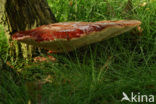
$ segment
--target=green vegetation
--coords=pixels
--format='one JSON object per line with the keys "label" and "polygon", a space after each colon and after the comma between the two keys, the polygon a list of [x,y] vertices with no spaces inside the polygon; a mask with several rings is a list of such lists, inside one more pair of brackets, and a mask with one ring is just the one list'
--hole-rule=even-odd
{"label": "green vegetation", "polygon": [[[53,11],[58,21],[88,21],[109,20],[132,19],[136,19],[142,21],[141,29],[143,29],[142,34],[135,29],[129,32],[114,38],[98,43],[78,49],[73,52],[66,54],[58,54],[52,55],[57,58],[57,62],[30,63],[28,65],[24,65],[25,62],[20,60],[20,62],[15,63],[11,62],[10,64],[15,68],[10,67],[6,62],[10,62],[9,58],[14,56],[8,56],[8,47],[2,26],[0,32],[0,55],[4,61],[3,67],[0,71],[0,104],[31,104],[37,102],[44,102],[44,104],[69,104],[67,103],[76,104],[121,104],[121,98],[123,97],[122,92],[126,92],[128,95],[132,92],[136,93],[140,92],[142,94],[149,95],[151,94],[156,95],[156,48],[156,1],[154,0],[133,0],[133,6],[127,6],[127,0],[89,0],[91,1],[83,0],[48,0],[49,4]],[[126,104],[129,103],[125,101]],[[2,63],[0,60],[0,64]]]}

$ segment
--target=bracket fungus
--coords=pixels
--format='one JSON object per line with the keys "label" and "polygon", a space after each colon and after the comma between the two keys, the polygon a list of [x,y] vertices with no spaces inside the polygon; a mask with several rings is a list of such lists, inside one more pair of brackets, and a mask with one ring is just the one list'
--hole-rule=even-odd
{"label": "bracket fungus", "polygon": [[12,35],[12,39],[28,44],[39,47],[48,49],[53,51],[54,52],[68,52],[80,47],[94,43],[107,39],[114,37],[132,29],[135,27],[139,26],[141,23],[140,21],[134,20],[122,20],[118,21],[108,21],[88,22],[68,22],[56,23],[47,25],[43,25],[34,29],[31,30],[18,32]]}

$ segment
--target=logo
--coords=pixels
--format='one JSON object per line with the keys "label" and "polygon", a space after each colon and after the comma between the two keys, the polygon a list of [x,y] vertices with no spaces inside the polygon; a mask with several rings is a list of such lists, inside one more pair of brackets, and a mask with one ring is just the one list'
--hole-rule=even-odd
{"label": "logo", "polygon": [[125,92],[121,93],[123,94],[123,99],[122,97],[121,102],[125,101],[134,102],[154,102],[154,95],[142,95],[139,93],[135,94],[132,92],[131,91],[131,96],[129,97]]}

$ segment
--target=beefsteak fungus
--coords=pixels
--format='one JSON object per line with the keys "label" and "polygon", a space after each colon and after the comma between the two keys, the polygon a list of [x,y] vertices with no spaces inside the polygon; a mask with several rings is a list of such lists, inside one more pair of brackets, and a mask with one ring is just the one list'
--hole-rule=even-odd
{"label": "beefsteak fungus", "polygon": [[121,20],[119,21],[108,21],[88,22],[71,22],[57,23],[46,25],[41,26],[37,28],[31,30],[18,32],[12,35],[12,39],[28,44],[43,48],[45,48],[51,50],[55,52],[68,52],[80,47],[91,44],[97,42],[114,37],[127,31],[130,30],[135,27],[140,25],[141,23],[140,21],[134,20]]}

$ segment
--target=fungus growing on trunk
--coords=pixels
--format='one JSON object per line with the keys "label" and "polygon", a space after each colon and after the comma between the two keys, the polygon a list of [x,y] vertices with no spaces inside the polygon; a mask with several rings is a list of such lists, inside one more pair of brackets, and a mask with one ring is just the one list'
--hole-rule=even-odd
{"label": "fungus growing on trunk", "polygon": [[127,31],[130,30],[135,27],[140,25],[141,23],[140,21],[134,20],[121,20],[119,21],[108,21],[88,22],[71,22],[57,23],[46,25],[41,26],[37,28],[31,30],[18,32],[12,35],[12,39],[32,45],[39,47],[44,48],[51,50],[55,52],[68,52],[80,47],[94,43],[107,39],[114,37]]}

